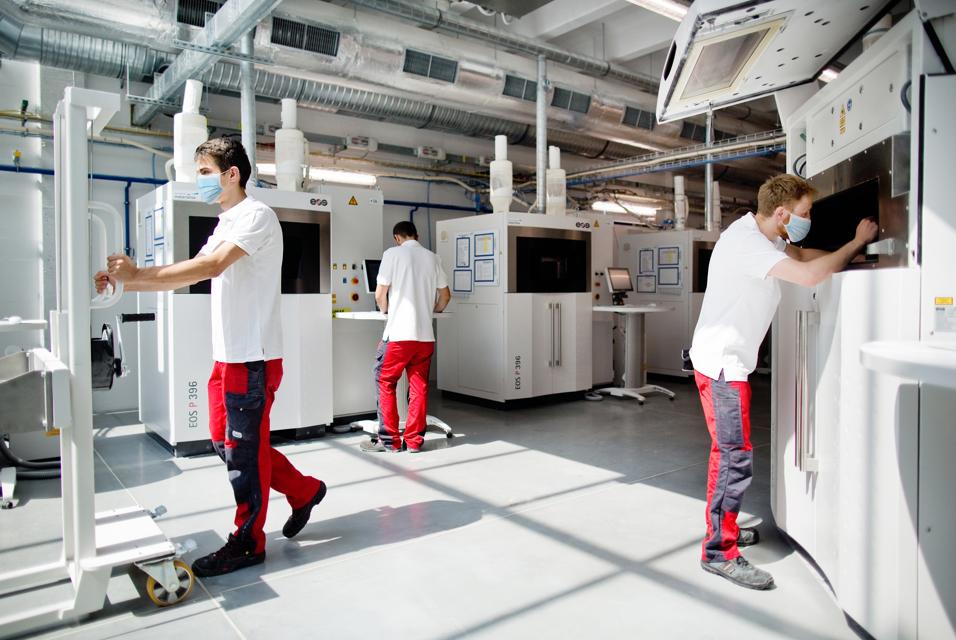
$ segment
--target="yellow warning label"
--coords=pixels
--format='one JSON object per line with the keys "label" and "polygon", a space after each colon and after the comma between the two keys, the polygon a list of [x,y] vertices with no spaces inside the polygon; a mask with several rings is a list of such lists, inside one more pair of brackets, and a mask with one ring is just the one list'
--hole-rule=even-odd
{"label": "yellow warning label", "polygon": [[841,106],[840,112],[839,123],[839,130],[841,135],[845,134],[846,130],[846,110],[845,106]]}
{"label": "yellow warning label", "polygon": [[355,196],[353,195],[348,202],[349,207],[350,206],[357,206],[358,202]]}
{"label": "yellow warning label", "polygon": [[600,228],[600,224],[599,222],[595,220],[594,224],[594,228]]}
{"label": "yellow warning label", "polygon": [[54,427],[48,431],[46,431],[44,435],[47,437],[59,437],[61,432],[59,428]]}
{"label": "yellow warning label", "polygon": [[954,297],[935,297],[935,306],[952,306],[954,303]]}

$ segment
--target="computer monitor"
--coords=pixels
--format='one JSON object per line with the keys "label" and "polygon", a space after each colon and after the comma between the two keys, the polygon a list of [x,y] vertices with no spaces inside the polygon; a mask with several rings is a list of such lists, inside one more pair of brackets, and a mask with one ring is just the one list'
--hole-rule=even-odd
{"label": "computer monitor", "polygon": [[363,262],[363,268],[367,293],[374,294],[377,286],[377,278],[379,270],[382,261],[378,259],[365,259]]}
{"label": "computer monitor", "polygon": [[607,282],[610,293],[621,293],[633,291],[634,289],[629,269],[624,267],[608,267],[606,270]]}
{"label": "computer monitor", "polygon": [[620,267],[607,267],[606,272],[607,282],[609,291],[612,297],[612,304],[617,305],[623,305],[628,292],[633,291],[634,289],[629,269]]}

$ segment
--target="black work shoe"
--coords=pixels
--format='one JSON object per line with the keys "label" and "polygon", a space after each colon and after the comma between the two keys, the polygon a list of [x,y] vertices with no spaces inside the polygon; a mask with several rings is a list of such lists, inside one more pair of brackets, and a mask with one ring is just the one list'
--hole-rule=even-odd
{"label": "black work shoe", "polygon": [[759,531],[755,528],[740,528],[737,537],[737,547],[745,547],[754,545],[760,542]]}
{"label": "black work shoe", "polygon": [[307,503],[301,507],[293,509],[292,513],[283,527],[282,532],[284,536],[291,539],[301,531],[304,526],[308,523],[312,509],[322,501],[327,492],[327,486],[324,481],[320,481],[320,486],[312,499]]}
{"label": "black work shoe", "polygon": [[399,450],[391,446],[386,446],[381,439],[375,440],[370,440],[360,443],[360,450],[367,452],[395,452]]}
{"label": "black work shoe", "polygon": [[192,565],[193,574],[198,577],[209,577],[227,574],[240,569],[260,564],[265,560],[265,552],[255,554],[254,543],[243,543],[231,534],[225,545],[219,550],[196,560]]}
{"label": "black work shoe", "polygon": [[774,587],[774,581],[771,574],[750,564],[745,558],[740,556],[730,561],[708,563],[702,560],[701,565],[705,571],[718,575],[742,587],[758,590],[766,590]]}

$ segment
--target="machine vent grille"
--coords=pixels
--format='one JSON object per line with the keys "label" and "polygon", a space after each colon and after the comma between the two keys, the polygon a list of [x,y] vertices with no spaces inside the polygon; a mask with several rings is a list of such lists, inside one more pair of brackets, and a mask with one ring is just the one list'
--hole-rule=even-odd
{"label": "machine vent grille", "polygon": [[623,118],[622,123],[628,126],[650,130],[653,130],[655,126],[655,115],[651,112],[628,106],[627,105]]}
{"label": "machine vent grille", "polygon": [[505,85],[503,92],[504,95],[532,102],[536,102],[537,82],[532,80],[527,80],[518,76],[510,75],[506,75]]}
{"label": "machine vent grille", "polygon": [[405,72],[450,83],[455,83],[458,67],[458,61],[410,49],[406,49],[403,68]]}
{"label": "machine vent grille", "polygon": [[587,113],[590,107],[591,97],[590,95],[572,91],[567,89],[556,87],[552,99],[551,106],[580,113]]}
{"label": "machine vent grille", "polygon": [[340,33],[333,30],[273,16],[272,21],[271,43],[321,54],[333,57],[337,56],[339,45]]}
{"label": "machine vent grille", "polygon": [[[706,142],[706,126],[701,124],[697,124],[685,120],[682,125],[681,133],[681,137],[702,143]],[[732,133],[716,129],[714,129],[714,141],[716,142],[735,137]]]}
{"label": "machine vent grille", "polygon": [[177,20],[179,23],[186,24],[198,27],[205,27],[205,13],[215,14],[222,5],[222,2],[215,0],[178,0],[177,7]]}

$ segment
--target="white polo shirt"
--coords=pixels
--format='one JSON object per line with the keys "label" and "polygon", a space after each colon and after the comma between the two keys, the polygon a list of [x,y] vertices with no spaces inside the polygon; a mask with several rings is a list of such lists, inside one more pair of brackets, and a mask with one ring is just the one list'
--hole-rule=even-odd
{"label": "white polo shirt", "polygon": [[708,282],[690,353],[694,368],[701,373],[713,379],[718,379],[722,370],[727,381],[745,381],[750,373],[755,369],[759,347],[771,323],[780,299],[779,281],[766,275],[777,263],[786,258],[784,240],[779,238],[773,243],[759,230],[753,213],[749,213],[730,225],[721,235],[714,248],[709,267]]}
{"label": "white polo shirt", "polygon": [[214,361],[228,363],[239,363],[282,358],[281,308],[280,303],[283,244],[281,228],[275,212],[269,207],[249,196],[241,202],[220,214],[217,226],[205,245],[198,252],[203,255],[211,255],[222,242],[233,243],[247,254],[232,264],[219,276],[211,280],[212,342]]}
{"label": "white polo shirt", "polygon": [[432,316],[435,307],[437,290],[449,286],[438,256],[414,240],[406,240],[399,246],[390,248],[384,253],[377,277],[377,284],[390,287],[387,319],[382,340],[431,342],[435,341],[432,323]]}

